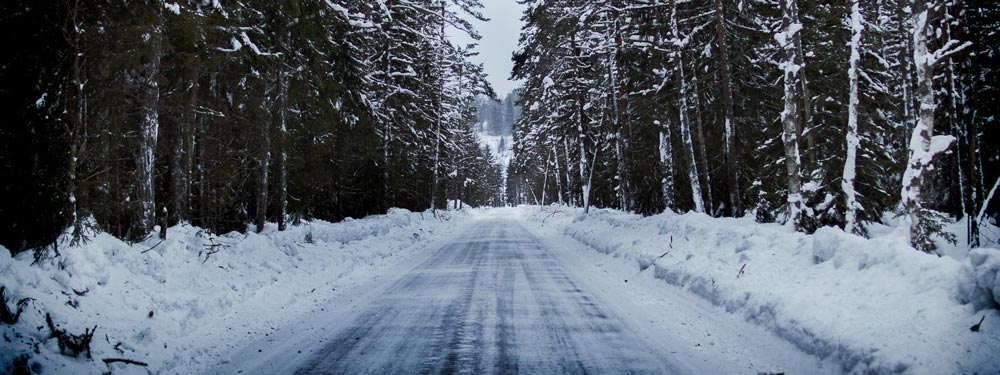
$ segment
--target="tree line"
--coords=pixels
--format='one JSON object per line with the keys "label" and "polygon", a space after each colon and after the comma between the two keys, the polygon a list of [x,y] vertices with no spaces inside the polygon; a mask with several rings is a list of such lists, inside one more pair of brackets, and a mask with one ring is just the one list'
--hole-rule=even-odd
{"label": "tree line", "polygon": [[997,143],[1000,91],[1000,9],[990,0],[754,0],[521,0],[527,7],[513,74],[525,82],[521,96],[522,116],[514,128],[515,156],[509,176],[532,190],[532,194],[587,208],[593,205],[650,214],[666,210],[703,212],[715,216],[754,216],[759,222],[785,222],[806,233],[822,226],[839,226],[852,233],[866,236],[866,224],[898,220],[910,228],[910,242],[921,251],[933,251],[935,235],[956,240],[940,230],[947,220],[966,218],[970,246],[978,246],[980,221],[997,217],[998,204],[989,205],[1000,176],[1000,150]]}
{"label": "tree line", "polygon": [[278,230],[299,219],[335,220],[384,212],[391,207],[416,209],[443,208],[447,201],[486,202],[500,190],[500,169],[474,139],[475,97],[494,96],[480,65],[469,62],[474,46],[451,43],[448,32],[466,33],[479,40],[468,19],[484,20],[478,0],[390,0],[375,2],[332,0],[260,1],[155,0],[133,1],[92,0],[12,1],[0,4],[0,33],[5,51],[0,59],[0,101],[3,107],[0,130],[2,187],[0,243],[13,253],[49,246],[64,234],[78,242],[97,229],[134,242],[150,237],[155,225],[168,226],[185,221],[216,233],[264,227],[265,221],[277,222]]}

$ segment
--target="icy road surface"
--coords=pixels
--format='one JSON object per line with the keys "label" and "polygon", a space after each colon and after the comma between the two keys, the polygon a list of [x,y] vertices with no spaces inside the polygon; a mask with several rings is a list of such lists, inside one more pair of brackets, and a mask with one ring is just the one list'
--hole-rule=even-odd
{"label": "icy road surface", "polygon": [[295,374],[398,373],[596,373],[670,373],[670,365],[636,341],[619,320],[611,316],[567,276],[561,265],[520,226],[513,222],[484,221],[444,247],[421,265],[392,285],[368,311],[335,336],[310,362],[297,370]]}
{"label": "icy road surface", "polygon": [[[667,285],[612,265],[594,265],[602,256],[587,250],[569,250],[537,228],[529,231],[517,220],[493,217],[471,221],[467,228],[410,269],[360,288],[313,315],[245,347],[211,373],[288,374],[669,374],[789,372],[815,374],[836,372],[776,337],[679,290],[667,289],[685,300],[671,301],[661,293]],[[630,285],[612,273],[631,272],[635,278]],[[706,319],[706,314],[721,315]]]}

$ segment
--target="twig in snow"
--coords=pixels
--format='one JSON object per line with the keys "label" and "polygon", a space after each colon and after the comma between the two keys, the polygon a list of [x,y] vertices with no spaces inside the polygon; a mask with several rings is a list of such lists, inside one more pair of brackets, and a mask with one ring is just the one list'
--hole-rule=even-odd
{"label": "twig in snow", "polygon": [[209,260],[210,256],[214,254],[219,252],[227,246],[227,244],[217,242],[214,237],[209,238],[211,244],[203,245],[207,248],[204,252],[199,254],[199,255],[203,254],[207,257],[203,261],[204,264]]}
{"label": "twig in snow", "polygon": [[543,218],[542,222],[544,225],[545,220],[557,214],[562,213],[563,213],[563,211],[555,210],[553,212],[548,215],[544,218]]}
{"label": "twig in snow", "polygon": [[975,332],[979,332],[981,325],[985,318],[985,315],[983,315],[980,321],[976,324],[971,327],[970,326],[970,331]]}
{"label": "twig in snow", "polygon": [[649,263],[645,265],[640,265],[640,274],[643,270],[644,271],[654,265],[655,265],[656,261],[657,261],[662,258],[669,254],[672,250],[668,250],[668,251],[655,258]]}
{"label": "twig in snow", "polygon": [[105,364],[109,365],[113,363],[122,363],[146,367],[149,364],[142,362],[128,359],[120,358],[106,358],[102,360]]}
{"label": "twig in snow", "polygon": [[0,322],[10,325],[17,323],[22,312],[27,303],[33,299],[29,298],[23,298],[16,303],[17,308],[16,313],[12,313],[10,309],[7,305],[7,300],[5,294],[6,286],[0,286]]}
{"label": "twig in snow", "polygon": [[87,328],[84,333],[79,335],[71,334],[64,330],[56,328],[49,313],[46,313],[46,322],[50,331],[50,337],[56,338],[60,349],[60,353],[64,355],[72,355],[75,359],[80,354],[86,352],[87,358],[91,358],[91,353],[90,344],[97,327],[96,325],[92,328]]}
{"label": "twig in snow", "polygon": [[158,243],[148,249],[145,250],[140,253],[143,254],[144,254],[154,249],[164,242],[166,240],[160,240]]}

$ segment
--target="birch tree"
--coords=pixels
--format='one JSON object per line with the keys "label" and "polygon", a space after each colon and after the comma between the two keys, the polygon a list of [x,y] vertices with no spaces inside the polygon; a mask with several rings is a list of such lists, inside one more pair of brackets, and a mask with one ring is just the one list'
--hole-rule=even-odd
{"label": "birch tree", "polygon": [[851,51],[848,71],[850,91],[848,114],[848,121],[846,135],[846,155],[842,178],[842,188],[845,198],[846,209],[845,214],[845,231],[854,234],[863,234],[863,229],[857,219],[859,207],[856,195],[855,182],[857,158],[858,149],[860,144],[858,129],[859,83],[858,75],[860,67],[862,35],[864,28],[860,0],[853,0],[850,19],[851,33],[850,47]]}
{"label": "birch tree", "polygon": [[801,91],[800,72],[803,67],[800,51],[796,46],[795,39],[803,27],[799,21],[797,0],[782,0],[782,31],[774,36],[784,51],[784,60],[781,65],[784,75],[784,108],[780,115],[783,129],[784,156],[786,168],[788,216],[788,224],[799,230],[803,230],[803,201],[801,193],[800,170],[801,162],[797,134],[802,121],[801,114]]}
{"label": "birch tree", "polygon": [[938,63],[948,56],[968,47],[972,43],[955,40],[946,40],[939,49],[932,50],[929,43],[937,36],[934,23],[942,11],[942,4],[936,0],[925,4],[917,1],[914,8],[913,45],[913,59],[916,73],[917,89],[917,96],[919,103],[919,116],[909,141],[909,155],[902,181],[901,204],[908,225],[911,245],[922,251],[929,252],[935,249],[932,238],[941,231],[940,215],[924,207],[922,200],[922,193],[931,168],[932,159],[949,148],[954,139],[952,135],[934,135],[935,113],[938,105],[935,98],[934,77]]}
{"label": "birch tree", "polygon": [[674,69],[676,83],[679,87],[679,94],[677,98],[681,141],[684,147],[683,152],[688,164],[688,175],[695,212],[705,213],[705,206],[701,191],[698,169],[690,127],[689,118],[688,95],[688,84],[685,77],[683,51],[688,39],[681,36],[678,26],[676,0],[669,0],[670,12],[670,24],[675,63]]}

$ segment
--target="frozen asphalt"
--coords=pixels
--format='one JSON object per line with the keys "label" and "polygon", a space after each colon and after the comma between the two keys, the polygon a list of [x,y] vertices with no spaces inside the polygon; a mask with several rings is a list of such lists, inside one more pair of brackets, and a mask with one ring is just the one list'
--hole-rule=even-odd
{"label": "frozen asphalt", "polygon": [[353,320],[331,331],[331,336],[292,373],[299,374],[559,374],[612,373],[656,374],[676,373],[667,358],[651,350],[615,315],[602,307],[588,291],[568,276],[563,267],[549,251],[517,221],[508,219],[479,220],[427,259],[374,296]]}

